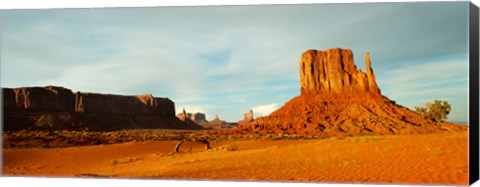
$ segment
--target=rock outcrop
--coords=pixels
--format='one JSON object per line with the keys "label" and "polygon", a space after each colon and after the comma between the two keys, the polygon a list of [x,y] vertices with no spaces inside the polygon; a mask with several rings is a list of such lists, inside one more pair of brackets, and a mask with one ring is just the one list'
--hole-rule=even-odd
{"label": "rock outcrop", "polygon": [[225,121],[220,119],[217,114],[216,116],[215,114],[215,118],[213,120],[209,121],[208,125],[204,126],[205,128],[212,129],[230,129],[238,126],[238,123],[228,122]]}
{"label": "rock outcrop", "polygon": [[430,122],[421,117],[417,113],[397,104],[381,94],[380,90],[377,85],[371,65],[369,52],[366,53],[366,73],[355,67],[351,50],[335,48],[324,51],[310,50],[303,53],[300,62],[300,75],[301,95],[287,102],[284,106],[265,117],[261,117],[250,123],[242,125],[236,130],[260,133],[278,133],[301,134],[325,136],[376,134],[395,134],[428,133],[446,131],[466,130],[465,126],[445,122],[440,124]]}
{"label": "rock outcrop", "polygon": [[207,121],[206,119],[206,115],[203,113],[198,112],[192,115],[192,120],[195,121]]}
{"label": "rock outcrop", "polygon": [[369,92],[375,94],[380,94],[373,72],[370,66],[370,60],[368,52],[366,53],[367,67],[366,65],[367,73],[362,72],[360,69],[357,69],[353,61],[353,54],[351,50],[335,48],[324,51],[310,50],[303,53],[300,63],[300,76],[301,94],[341,93],[345,93],[354,92],[358,93],[365,92]]}
{"label": "rock outcrop", "polygon": [[227,121],[219,120],[221,119],[217,116],[219,115],[215,115],[214,119],[209,122],[209,125],[214,126],[221,126],[227,123],[225,122]]}
{"label": "rock outcrop", "polygon": [[253,121],[254,121],[253,112],[253,110],[249,110],[249,112],[244,114],[244,118],[237,123],[240,125],[244,125],[249,123]]}
{"label": "rock outcrop", "polygon": [[182,113],[177,114],[177,118],[178,118],[182,121],[188,123],[192,123],[197,124],[201,126],[206,129],[230,129],[238,126],[238,123],[227,122],[219,119],[218,115],[215,115],[215,117],[213,120],[209,121],[206,120],[206,115],[203,113],[198,112],[193,114],[191,113],[187,113],[184,109]]}
{"label": "rock outcrop", "polygon": [[176,115],[178,119],[179,119],[189,126],[200,126],[205,127],[206,124],[208,124],[208,122],[205,118],[205,114],[201,113],[198,112],[194,114],[190,113],[187,113],[184,108],[183,111],[183,112]]}
{"label": "rock outcrop", "polygon": [[128,96],[73,92],[63,87],[47,86],[48,87],[8,88],[2,88],[3,98],[4,121],[3,126],[5,130],[40,129],[56,130],[61,129],[82,130],[86,129],[93,130],[112,130],[146,128],[187,129],[201,129],[201,126],[187,126],[175,117],[174,103],[167,98],[158,98],[148,95]]}

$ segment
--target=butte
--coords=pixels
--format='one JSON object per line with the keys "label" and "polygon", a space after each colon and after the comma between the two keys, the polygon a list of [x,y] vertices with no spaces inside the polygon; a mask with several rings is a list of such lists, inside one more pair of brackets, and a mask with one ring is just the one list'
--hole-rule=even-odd
{"label": "butte", "polygon": [[375,75],[372,69],[369,52],[365,54],[366,66],[366,73],[355,66],[352,50],[347,49],[333,48],[324,51],[314,50],[309,50],[303,53],[299,64],[300,74],[300,95],[290,100],[277,110],[267,116],[258,118],[254,121],[240,126],[237,130],[264,134],[269,133],[278,133],[323,136],[401,134],[417,134],[464,130],[466,127],[448,122],[434,123],[423,118],[417,113],[407,108],[397,104],[382,94],[376,82]]}

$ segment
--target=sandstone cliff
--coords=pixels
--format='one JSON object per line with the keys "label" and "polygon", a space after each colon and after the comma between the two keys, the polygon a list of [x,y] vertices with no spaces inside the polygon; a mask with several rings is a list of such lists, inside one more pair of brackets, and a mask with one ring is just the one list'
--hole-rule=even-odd
{"label": "sandstone cliff", "polygon": [[351,50],[335,48],[324,51],[310,50],[303,53],[300,62],[300,75],[301,95],[287,102],[284,106],[265,117],[261,117],[250,123],[241,125],[237,130],[261,133],[279,133],[302,134],[322,136],[377,134],[396,134],[427,133],[447,131],[466,130],[465,126],[448,123],[434,124],[420,117],[417,113],[397,104],[381,94],[376,82],[374,73],[371,66],[370,55],[366,52],[366,73],[355,67]]}
{"label": "sandstone cliff", "polygon": [[113,130],[143,128],[191,129],[201,129],[199,125],[193,126],[187,126],[175,117],[174,103],[167,98],[157,98],[150,95],[127,96],[98,94],[90,93],[74,93],[70,90],[62,87],[46,86],[48,87],[8,88],[2,88],[3,98],[4,121],[3,126],[5,130],[38,129],[68,129]]}
{"label": "sandstone cliff", "polygon": [[353,61],[353,54],[351,50],[335,48],[324,51],[310,50],[303,52],[300,63],[300,76],[301,94],[318,94],[328,92],[333,93],[364,92],[368,92],[376,94],[380,94],[380,91],[377,86],[373,72],[370,66],[370,60],[368,52],[366,56],[367,61],[366,64],[367,73],[362,72],[360,69],[357,69]]}

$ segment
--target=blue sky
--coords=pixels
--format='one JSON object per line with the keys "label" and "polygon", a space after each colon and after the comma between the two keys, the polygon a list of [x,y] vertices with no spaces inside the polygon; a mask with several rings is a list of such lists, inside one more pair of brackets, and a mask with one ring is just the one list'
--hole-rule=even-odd
{"label": "blue sky", "polygon": [[365,68],[364,53],[370,51],[374,71],[383,94],[400,104],[410,108],[438,99],[447,100],[452,104],[452,111],[448,118],[453,121],[468,121],[468,2],[424,3],[384,3],[291,5],[131,8],[19,10],[2,10],[0,19],[1,71],[1,87],[16,87],[55,85],[67,87],[75,91],[109,93],[128,95],[150,93],[157,97],[168,97],[174,101],[178,112],[185,107],[188,112],[204,112],[210,121],[217,113],[221,119],[238,122],[249,109],[253,109],[255,116],[267,114],[299,94],[299,74],[298,65],[301,53],[308,49],[325,49],[337,47],[352,49],[357,67]]}

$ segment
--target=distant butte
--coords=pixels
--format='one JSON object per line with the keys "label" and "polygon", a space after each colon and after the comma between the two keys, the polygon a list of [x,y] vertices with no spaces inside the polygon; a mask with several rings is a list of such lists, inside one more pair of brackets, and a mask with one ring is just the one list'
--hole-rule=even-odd
{"label": "distant butte", "polygon": [[45,87],[5,88],[2,88],[3,98],[3,127],[5,131],[26,129],[33,130],[92,130],[105,131],[127,129],[149,129],[153,128],[166,129],[202,129],[202,127],[194,123],[190,123],[186,124],[175,117],[175,111],[174,104],[169,98],[157,98],[149,94],[133,96],[128,96],[105,94],[73,92],[69,89],[53,86]]}
{"label": "distant butte", "polygon": [[376,82],[368,51],[365,56],[366,62],[366,73],[355,66],[352,51],[348,49],[334,48],[323,51],[309,50],[303,53],[299,63],[300,71],[300,95],[287,102],[284,106],[265,117],[261,117],[250,123],[242,125],[236,130],[259,133],[282,133],[325,136],[340,135],[385,134],[402,134],[425,133],[448,131],[465,130],[467,127],[445,122],[438,124],[434,124],[420,117],[417,113],[397,104],[381,94],[380,90]]}
{"label": "distant butte", "polygon": [[196,124],[201,126],[205,129],[230,129],[238,126],[238,123],[232,122],[228,122],[221,120],[220,119],[217,114],[213,120],[209,121],[206,120],[206,116],[204,113],[198,112],[194,113],[194,114],[190,113],[186,113],[185,108],[182,113],[177,114],[177,118],[179,118],[179,119],[187,124]]}
{"label": "distant butte", "polygon": [[247,124],[249,123],[253,121],[254,121],[253,112],[254,111],[250,109],[249,112],[248,112],[244,114],[244,118],[238,122],[240,126],[241,125]]}

